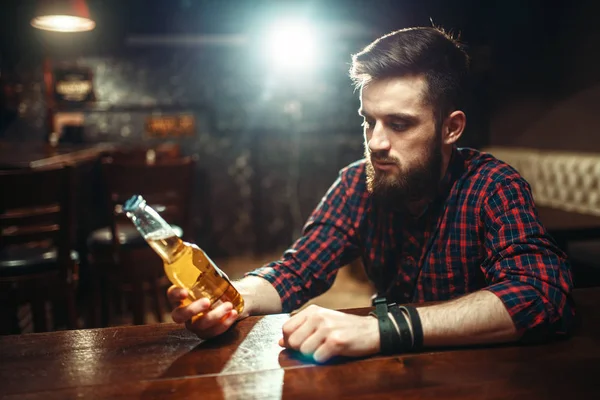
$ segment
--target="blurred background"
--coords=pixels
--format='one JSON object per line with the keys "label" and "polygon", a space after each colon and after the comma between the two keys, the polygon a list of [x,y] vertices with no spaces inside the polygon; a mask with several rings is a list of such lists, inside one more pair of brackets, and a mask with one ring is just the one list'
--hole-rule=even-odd
{"label": "blurred background", "polygon": [[[85,276],[94,260],[94,241],[104,226],[105,241],[110,245],[110,216],[106,216],[106,192],[112,181],[101,170],[106,157],[130,159],[141,153],[143,163],[157,165],[162,157],[193,158],[193,172],[185,184],[192,188],[185,205],[184,237],[198,244],[234,278],[278,256],[298,235],[303,223],[344,166],[361,157],[363,147],[357,96],[347,76],[351,55],[384,33],[411,26],[439,26],[460,36],[472,60],[471,99],[467,107],[468,125],[460,145],[489,151],[514,165],[532,184],[538,205],[572,214],[549,214],[558,240],[565,249],[572,237],[588,241],[578,252],[595,261],[597,245],[588,243],[599,231],[600,121],[597,117],[600,104],[600,27],[595,20],[600,7],[596,1],[520,0],[491,1],[461,0],[316,0],[294,1],[240,0],[3,0],[0,6],[0,164],[5,170],[67,164],[76,166],[73,248],[78,252],[79,287],[93,279]],[[35,28],[31,22],[51,3],[62,3],[94,21],[81,32],[58,32]],[[348,269],[349,281],[326,306],[363,305],[371,291],[358,267]],[[592,281],[593,272],[580,278],[581,285]],[[76,29],[72,22],[62,21],[64,29]],[[572,221],[582,221],[583,226],[571,226]],[[87,312],[91,306],[77,306]]]}

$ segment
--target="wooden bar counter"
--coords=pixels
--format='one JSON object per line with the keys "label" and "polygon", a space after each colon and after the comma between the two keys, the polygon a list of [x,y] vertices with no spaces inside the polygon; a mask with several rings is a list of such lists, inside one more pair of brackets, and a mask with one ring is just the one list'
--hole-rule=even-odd
{"label": "wooden bar counter", "polygon": [[[0,337],[0,397],[4,399],[135,398],[149,399],[171,397],[214,399],[297,399],[355,398],[368,399],[393,398],[412,399],[438,398],[449,399],[554,399],[597,398],[600,388],[600,313],[596,310],[600,304],[600,289],[581,289],[574,292],[580,321],[575,334],[570,339],[535,345],[509,345],[454,349],[428,349],[422,353],[375,357],[357,360],[341,360],[325,365],[318,365],[276,345],[287,314],[246,318],[232,330],[219,338],[202,342],[180,325],[168,324],[120,327]],[[365,314],[369,309],[357,309],[350,312]]]}

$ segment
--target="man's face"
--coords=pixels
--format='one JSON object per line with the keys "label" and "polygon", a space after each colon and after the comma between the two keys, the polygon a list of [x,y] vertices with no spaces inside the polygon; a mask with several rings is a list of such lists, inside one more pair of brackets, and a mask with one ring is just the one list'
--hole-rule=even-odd
{"label": "man's face", "polygon": [[390,78],[372,81],[361,90],[361,107],[358,113],[364,117],[365,155],[367,162],[367,182],[369,191],[377,198],[392,206],[401,208],[410,203],[430,198],[434,192],[440,179],[442,165],[441,140],[441,132],[436,132],[433,110],[431,105],[426,104],[423,98],[426,82],[422,76],[408,76],[396,78]]}

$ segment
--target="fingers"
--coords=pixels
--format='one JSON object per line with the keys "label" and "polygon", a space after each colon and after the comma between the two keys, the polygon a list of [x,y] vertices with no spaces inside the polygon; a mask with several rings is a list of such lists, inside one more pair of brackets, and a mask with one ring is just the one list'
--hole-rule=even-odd
{"label": "fingers", "polygon": [[299,351],[304,355],[311,356],[317,363],[323,363],[339,353],[345,342],[340,339],[338,334],[332,332],[328,329],[319,329],[319,324],[315,323],[315,320],[308,318],[294,331],[287,334],[284,331],[284,336],[279,341],[280,346]]}
{"label": "fingers", "polygon": [[308,320],[305,318],[302,324],[297,327],[291,334],[287,335],[285,329],[283,338],[286,345],[286,347],[296,350],[299,350],[301,346],[309,336],[310,336],[316,331],[317,327],[314,321]]}
{"label": "fingers", "polygon": [[297,314],[293,316],[283,324],[282,328],[283,338],[286,343],[288,338],[305,322],[307,318],[307,314],[300,312],[302,313]]}
{"label": "fingers", "polygon": [[187,329],[195,333],[200,338],[205,339],[222,334],[232,326],[239,316],[236,310],[233,310],[233,306],[231,302],[226,302],[212,309],[210,300],[206,298],[202,298],[189,303],[188,290],[175,286],[171,286],[167,291],[167,296],[170,303],[174,308],[171,314],[173,321],[177,323],[185,323]]}
{"label": "fingers", "polygon": [[212,328],[206,330],[199,335],[199,337],[206,339],[216,336],[220,335],[229,329],[235,322],[239,316],[236,310],[231,310],[224,318],[220,320],[220,322],[212,326]]}
{"label": "fingers", "polygon": [[172,311],[171,315],[174,322],[178,323],[182,323],[190,319],[196,315],[204,312],[209,310],[210,306],[210,302],[207,298],[202,298],[191,303],[187,305],[181,305],[177,307]]}
{"label": "fingers", "polygon": [[167,296],[170,303],[172,307],[176,307],[180,305],[180,303],[186,299],[188,295],[188,291],[186,289],[172,285],[167,291]]}
{"label": "fingers", "polygon": [[326,338],[322,331],[317,330],[311,335],[304,340],[299,349],[300,352],[305,355],[314,357],[314,355],[319,347],[323,344]]}
{"label": "fingers", "polygon": [[323,343],[329,332],[329,329],[325,323],[318,307],[308,307],[307,309],[291,317],[282,327],[283,336],[279,342],[280,346],[292,349],[297,350],[306,355],[312,355]]}
{"label": "fingers", "polygon": [[324,363],[330,359],[334,356],[334,351],[329,347],[324,344],[323,344],[314,352],[312,356],[316,363]]}
{"label": "fingers", "polygon": [[312,356],[315,361],[319,363],[324,363],[336,355],[340,355],[341,351],[345,346],[345,341],[337,334],[332,334],[325,338],[325,339],[322,343],[316,350]]}
{"label": "fingers", "polygon": [[232,303],[226,302],[221,304],[200,317],[192,320],[193,324],[196,330],[202,331],[212,329],[215,324],[220,324],[223,319],[226,319],[233,308]]}

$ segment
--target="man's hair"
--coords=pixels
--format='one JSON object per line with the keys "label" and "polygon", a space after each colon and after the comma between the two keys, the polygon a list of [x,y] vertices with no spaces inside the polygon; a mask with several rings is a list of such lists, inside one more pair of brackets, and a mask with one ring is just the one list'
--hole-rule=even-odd
{"label": "man's hair", "polygon": [[425,102],[433,107],[436,126],[440,127],[445,117],[453,111],[463,106],[465,87],[469,66],[469,58],[458,41],[449,34],[438,28],[428,27],[416,27],[395,31],[379,38],[367,46],[360,52],[352,56],[352,65],[350,69],[350,76],[358,89],[368,85],[369,81],[395,77],[400,77],[412,75],[421,75],[425,77],[426,85],[424,96]]}

